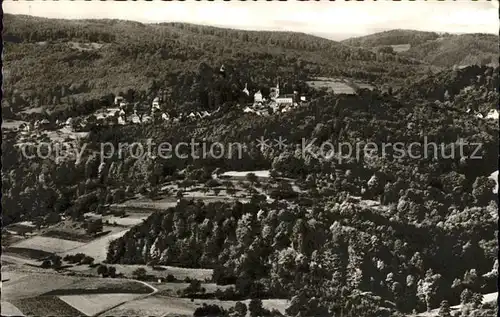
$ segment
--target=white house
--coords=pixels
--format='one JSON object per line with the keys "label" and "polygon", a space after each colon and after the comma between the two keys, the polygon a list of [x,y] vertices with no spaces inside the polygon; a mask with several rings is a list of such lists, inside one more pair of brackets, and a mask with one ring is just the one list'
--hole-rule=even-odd
{"label": "white house", "polygon": [[288,95],[279,96],[275,98],[275,102],[279,105],[293,105],[294,101],[294,95],[292,94],[286,94]]}
{"label": "white house", "polygon": [[152,109],[158,109],[159,111],[160,107],[160,101],[159,97],[155,97],[152,103]]}
{"label": "white house", "polygon": [[499,118],[499,113],[497,109],[491,109],[488,113],[486,117],[486,119],[491,119],[498,120]]}
{"label": "white house", "polygon": [[262,103],[263,101],[263,97],[261,92],[260,90],[258,91],[254,94],[254,103]]}

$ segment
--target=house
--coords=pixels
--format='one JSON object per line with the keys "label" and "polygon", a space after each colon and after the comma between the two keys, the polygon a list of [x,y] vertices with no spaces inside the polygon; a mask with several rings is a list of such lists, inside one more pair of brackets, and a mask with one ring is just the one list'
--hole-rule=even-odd
{"label": "house", "polygon": [[488,113],[486,117],[486,119],[491,119],[498,120],[499,118],[499,113],[497,109],[491,109]]}
{"label": "house", "polygon": [[116,96],[114,100],[114,104],[116,105],[120,105],[124,100],[123,96]]}
{"label": "house", "polygon": [[262,103],[263,101],[263,97],[261,92],[260,90],[258,91],[254,94],[254,103]]}
{"label": "house", "polygon": [[153,109],[157,109],[160,110],[160,99],[159,97],[155,97],[152,103],[152,108],[151,110],[154,111]]}
{"label": "house", "polygon": [[275,97],[275,100],[276,104],[281,105],[292,105],[294,104],[295,96],[294,94],[286,94],[284,95]]}
{"label": "house", "polygon": [[71,117],[67,119],[65,123],[65,126],[70,127],[74,126],[73,125],[73,118]]}

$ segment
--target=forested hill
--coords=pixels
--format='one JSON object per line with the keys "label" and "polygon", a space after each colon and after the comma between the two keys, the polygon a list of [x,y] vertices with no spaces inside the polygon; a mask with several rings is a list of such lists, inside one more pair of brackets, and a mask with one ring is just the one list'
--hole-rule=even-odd
{"label": "forested hill", "polygon": [[398,29],[394,30],[386,31],[363,36],[346,39],[342,43],[352,46],[369,48],[381,46],[409,44],[413,46],[416,45],[439,38],[440,34],[433,32],[427,32],[411,30]]}
{"label": "forested hill", "polygon": [[426,32],[411,30],[392,30],[359,37],[353,38],[342,41],[343,44],[349,45],[355,47],[360,47],[378,50],[391,46],[402,56],[424,61],[433,65],[443,67],[461,66],[479,64],[487,64],[498,65],[498,56],[499,52],[498,45],[499,36],[491,34],[467,34],[455,35],[447,33],[443,34],[439,34],[435,32]]}
{"label": "forested hill", "polygon": [[278,77],[285,87],[313,76],[344,76],[382,83],[397,81],[412,75],[419,75],[428,69],[417,61],[394,55],[374,52],[361,48],[350,47],[340,43],[309,35],[297,33],[244,31],[178,23],[150,24],[115,20],[61,20],[13,15],[4,15],[5,30],[4,91],[7,100],[11,100],[15,90],[18,94],[16,98],[21,107],[64,105],[91,98],[97,98],[106,94],[124,92],[129,89],[151,93],[160,87],[169,87],[171,97],[176,103],[195,102],[200,89],[213,80],[205,80],[200,70],[210,68],[216,72],[222,63],[226,66],[228,86],[241,91],[247,81],[250,91],[274,83]]}

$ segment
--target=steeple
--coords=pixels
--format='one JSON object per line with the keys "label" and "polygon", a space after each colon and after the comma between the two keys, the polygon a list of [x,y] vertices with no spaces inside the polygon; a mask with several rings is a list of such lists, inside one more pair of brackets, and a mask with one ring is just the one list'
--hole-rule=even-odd
{"label": "steeple", "polygon": [[244,87],[243,91],[248,97],[249,93],[249,92],[247,88],[247,83],[245,83],[245,89]]}

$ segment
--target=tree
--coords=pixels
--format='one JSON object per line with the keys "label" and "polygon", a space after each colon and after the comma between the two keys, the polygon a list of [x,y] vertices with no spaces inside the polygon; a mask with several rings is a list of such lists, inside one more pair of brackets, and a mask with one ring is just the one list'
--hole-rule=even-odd
{"label": "tree", "polygon": [[246,175],[246,179],[252,186],[257,183],[258,183],[258,178],[255,173],[247,173]]}
{"label": "tree", "polygon": [[246,304],[239,301],[235,304],[235,305],[234,309],[237,317],[245,317],[247,313],[247,308]]}
{"label": "tree", "polygon": [[57,269],[61,267],[62,263],[61,257],[56,255],[53,255],[50,260],[51,260],[52,266],[53,268]]}
{"label": "tree", "polygon": [[101,218],[94,220],[87,223],[87,227],[86,229],[87,233],[92,234],[94,234],[102,231],[103,229],[103,223]]}
{"label": "tree", "polygon": [[116,277],[116,268],[112,266],[108,267],[108,273],[107,271],[108,276],[112,277],[112,278]]}
{"label": "tree", "polygon": [[104,265],[99,265],[99,267],[97,269],[97,273],[103,277],[106,277],[108,274],[108,267]]}
{"label": "tree", "polygon": [[249,303],[248,308],[251,317],[260,317],[262,316],[263,308],[262,301],[259,299],[253,298],[255,299],[251,299]]}
{"label": "tree", "polygon": [[451,311],[450,306],[447,300],[443,300],[440,305],[439,313],[439,317],[451,317]]}
{"label": "tree", "polygon": [[487,205],[494,196],[493,191],[494,186],[495,188],[495,181],[485,176],[481,176],[476,178],[475,182],[473,183],[473,187],[472,194],[477,204],[483,206]]}
{"label": "tree", "polygon": [[136,279],[140,280],[145,278],[147,274],[146,270],[144,268],[140,267],[133,271],[132,274]]}
{"label": "tree", "polygon": [[395,52],[392,46],[382,46],[384,47],[380,47],[378,50],[379,53],[390,54],[395,54]]}
{"label": "tree", "polygon": [[84,257],[80,262],[81,264],[86,265],[92,265],[94,261],[94,258],[89,256],[84,256]]}

